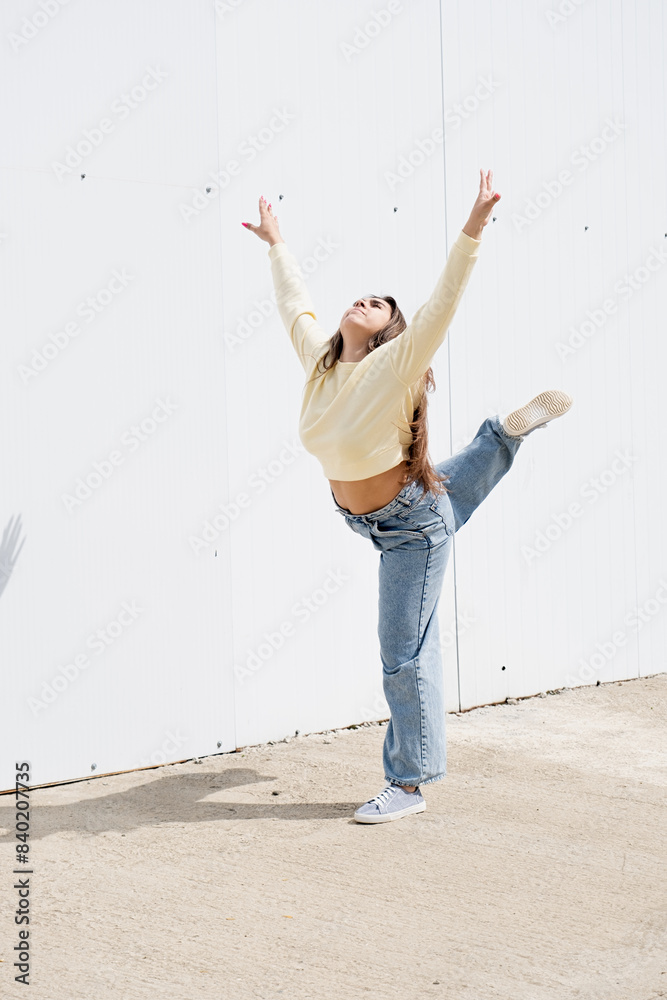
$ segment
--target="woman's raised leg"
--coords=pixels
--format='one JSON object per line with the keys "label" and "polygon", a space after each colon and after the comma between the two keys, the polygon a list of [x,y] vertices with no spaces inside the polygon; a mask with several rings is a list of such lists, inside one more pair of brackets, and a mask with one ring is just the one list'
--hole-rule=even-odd
{"label": "woman's raised leg", "polygon": [[483,421],[472,441],[454,455],[435,465],[438,474],[450,476],[445,485],[451,491],[448,495],[455,518],[455,531],[460,528],[510,468],[524,438],[509,436],[503,429],[500,417],[496,415]]}

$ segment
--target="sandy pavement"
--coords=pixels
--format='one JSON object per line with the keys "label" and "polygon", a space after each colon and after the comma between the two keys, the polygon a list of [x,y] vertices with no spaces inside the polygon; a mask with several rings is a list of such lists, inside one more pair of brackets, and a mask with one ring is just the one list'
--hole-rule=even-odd
{"label": "sandy pavement", "polygon": [[13,806],[9,796],[0,797],[1,882],[0,997],[51,1000],[155,998],[161,1000],[285,1000],[369,998],[376,1000],[650,1000],[667,995],[667,673],[649,678],[578,689],[448,716],[448,777],[423,788],[427,811],[389,824],[365,826],[351,820],[353,810],[385,785],[380,764],[385,727],[374,724],[128,774],[32,791],[31,990],[14,983]]}

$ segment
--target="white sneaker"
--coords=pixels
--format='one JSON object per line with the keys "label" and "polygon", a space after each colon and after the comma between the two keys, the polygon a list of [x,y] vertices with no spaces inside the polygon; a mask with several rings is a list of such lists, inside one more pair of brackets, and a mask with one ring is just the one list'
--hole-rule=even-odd
{"label": "white sneaker", "polygon": [[357,822],[366,823],[380,823],[398,819],[408,814],[422,812],[427,808],[418,786],[412,793],[406,791],[402,786],[389,783],[380,793],[359,807],[354,814],[354,818]]}
{"label": "white sneaker", "polygon": [[556,390],[548,390],[539,394],[522,407],[509,413],[501,422],[504,431],[508,436],[519,437],[524,436],[539,426],[544,426],[549,421],[566,413],[573,403],[572,397],[564,391]]}

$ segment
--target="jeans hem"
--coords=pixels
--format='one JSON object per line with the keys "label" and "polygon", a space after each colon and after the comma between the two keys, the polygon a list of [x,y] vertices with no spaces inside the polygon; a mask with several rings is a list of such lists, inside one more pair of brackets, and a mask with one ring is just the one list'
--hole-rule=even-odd
{"label": "jeans hem", "polygon": [[443,779],[446,775],[446,771],[444,771],[439,774],[424,780],[420,784],[424,785],[438,781]]}
{"label": "jeans hem", "polygon": [[498,414],[494,419],[496,427],[498,431],[501,435],[503,439],[515,442],[523,442],[525,439],[525,435],[518,436],[509,434],[503,429],[502,422]]}
{"label": "jeans hem", "polygon": [[392,784],[404,786],[414,786],[419,787],[426,784],[441,780],[446,776],[446,771],[444,771],[439,774],[420,781],[413,782],[403,781],[385,775],[385,780],[391,782]]}

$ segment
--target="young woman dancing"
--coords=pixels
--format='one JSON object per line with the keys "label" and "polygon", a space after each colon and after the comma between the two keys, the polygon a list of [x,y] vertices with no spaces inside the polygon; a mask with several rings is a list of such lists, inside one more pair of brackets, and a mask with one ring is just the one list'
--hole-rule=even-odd
{"label": "young woman dancing", "polygon": [[465,227],[457,236],[432,295],[407,324],[393,297],[373,294],[358,299],[345,311],[335,334],[330,338],[319,324],[298,265],[279,233],[278,221],[263,197],[259,199],[260,224],[241,223],[267,243],[279,313],[307,376],[298,429],[303,446],[319,460],[330,485],[333,504],[351,529],[369,540],[379,552],[379,635],[384,693],[391,713],[385,735],[382,758],[386,787],[354,812],[355,821],[380,824],[427,808],[419,786],[442,779],[446,773],[445,707],[442,663],[437,609],[453,536],[509,469],[525,436],[570,409],[572,398],[560,390],[545,391],[517,410],[485,419],[469,446],[434,466],[428,456],[426,391],[436,388],[430,364],[448,329],[479,254],[483,230],[500,195],[492,189],[493,172],[480,170],[479,192]]}

